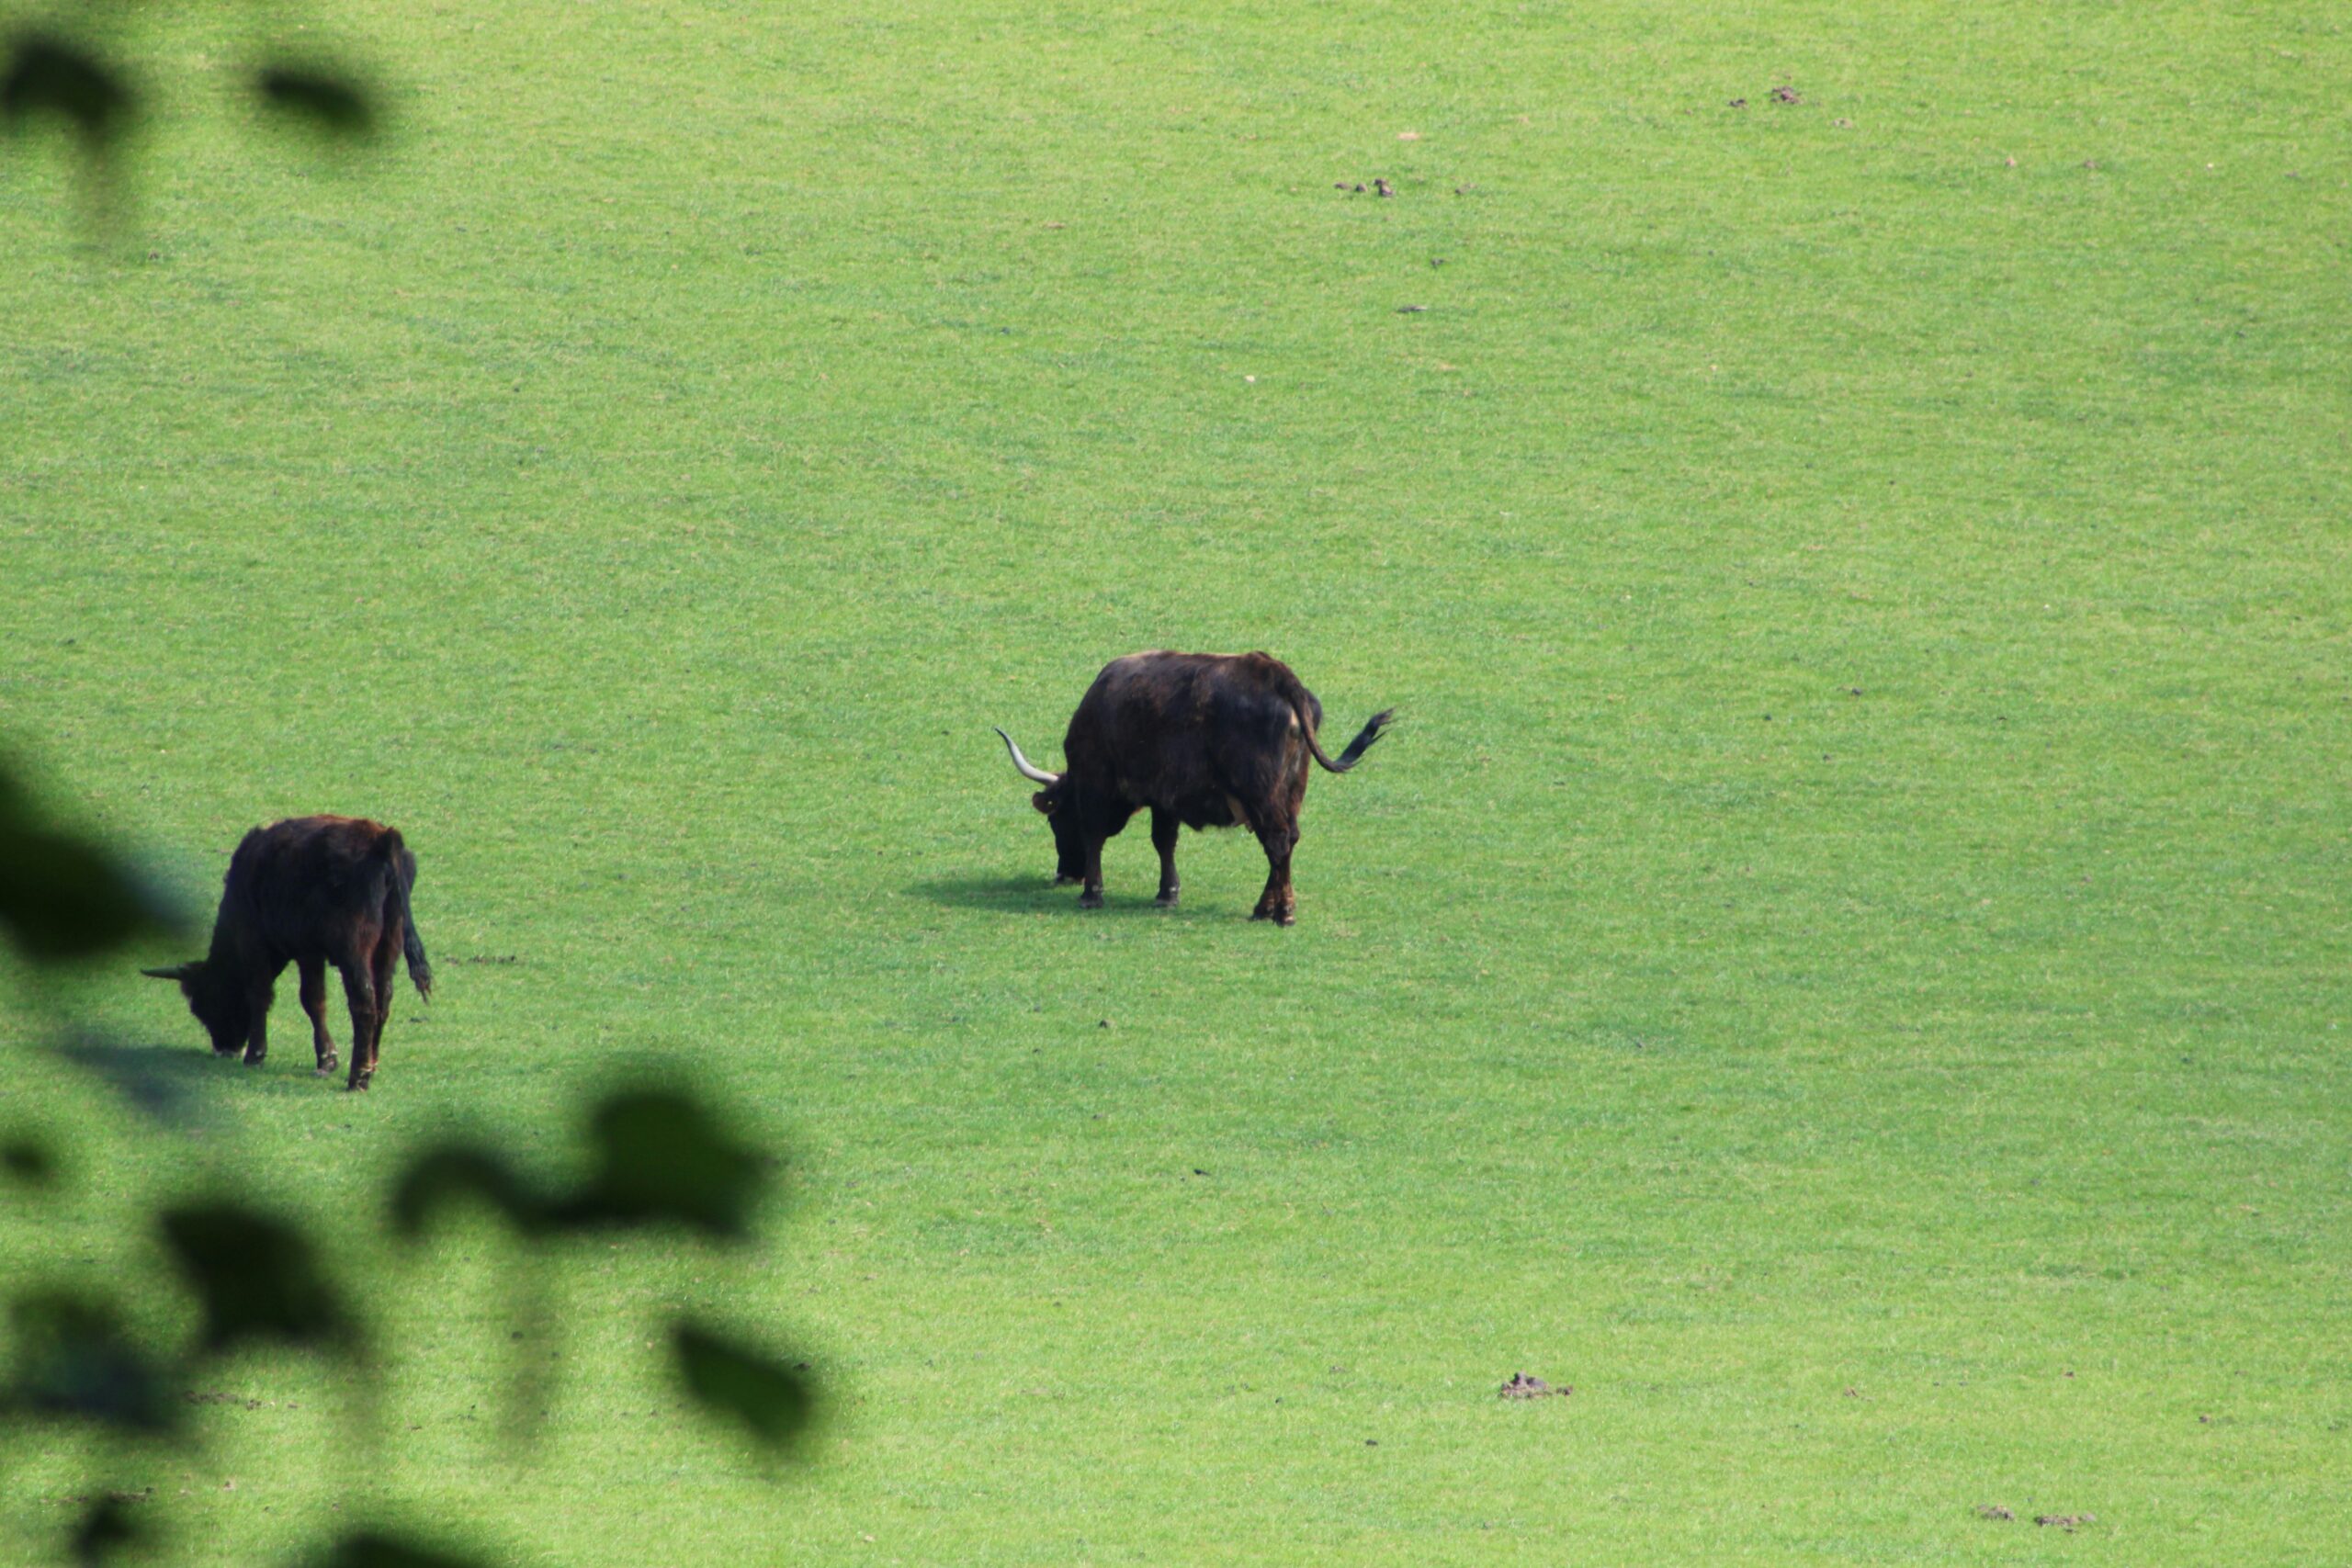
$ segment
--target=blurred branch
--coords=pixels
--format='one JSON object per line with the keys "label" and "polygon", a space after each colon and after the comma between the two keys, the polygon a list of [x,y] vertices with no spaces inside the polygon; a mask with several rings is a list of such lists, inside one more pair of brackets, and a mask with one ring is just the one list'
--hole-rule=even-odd
{"label": "blurred branch", "polygon": [[15,129],[35,115],[51,114],[64,120],[90,155],[102,155],[125,130],[137,99],[116,73],[87,50],[47,35],[26,32],[9,42],[5,67],[0,67],[0,112]]}
{"label": "blurred branch", "polygon": [[346,74],[328,68],[280,63],[264,67],[255,77],[255,88],[266,106],[282,116],[301,122],[323,135],[349,140],[363,140],[377,130],[377,115],[368,93]]}

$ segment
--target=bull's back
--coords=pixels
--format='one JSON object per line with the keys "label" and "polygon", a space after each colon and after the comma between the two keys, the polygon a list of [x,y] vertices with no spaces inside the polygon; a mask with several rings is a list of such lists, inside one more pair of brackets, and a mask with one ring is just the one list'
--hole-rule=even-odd
{"label": "bull's back", "polygon": [[1314,702],[1285,666],[1265,654],[1191,654],[1157,650],[1122,657],[1104,667],[1080,704],[1065,741],[1065,756],[1082,780],[1123,799],[1182,809],[1206,798],[1219,801],[1277,761],[1296,729],[1293,696]]}
{"label": "bull's back", "polygon": [[288,818],[249,831],[232,858],[220,918],[240,920],[266,945],[292,957],[327,951],[356,924],[383,919],[387,874],[401,849],[396,830],[371,820],[332,816]]}

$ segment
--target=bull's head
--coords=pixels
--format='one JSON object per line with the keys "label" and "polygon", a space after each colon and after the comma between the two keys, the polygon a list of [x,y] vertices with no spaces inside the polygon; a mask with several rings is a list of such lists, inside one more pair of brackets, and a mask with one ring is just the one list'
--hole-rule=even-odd
{"label": "bull's head", "polygon": [[153,977],[177,981],[192,1014],[205,1026],[216,1054],[236,1051],[244,1043],[250,1025],[249,1007],[242,987],[224,976],[217,976],[206,961],[195,961],[166,969],[144,969],[141,973]]}
{"label": "bull's head", "polygon": [[1084,849],[1074,810],[1070,808],[1072,791],[1062,775],[1047,772],[1032,764],[1013,740],[1000,727],[996,731],[1005,743],[1015,769],[1022,776],[1043,786],[1031,796],[1032,807],[1046,817],[1054,832],[1057,851],[1057,885],[1082,882],[1085,869]]}

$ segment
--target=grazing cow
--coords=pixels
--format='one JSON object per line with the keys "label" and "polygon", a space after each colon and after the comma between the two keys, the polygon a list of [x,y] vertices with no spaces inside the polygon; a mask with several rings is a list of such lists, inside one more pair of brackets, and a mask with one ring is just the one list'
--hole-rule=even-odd
{"label": "grazing cow", "polygon": [[376,1069],[399,961],[403,955],[419,995],[430,998],[432,974],[409,907],[416,863],[397,830],[372,821],[332,816],[289,818],[248,831],[232,856],[207,958],[168,969],[145,969],[147,975],[178,981],[192,1012],[207,1027],[216,1055],[228,1055],[243,1046],[246,1065],[261,1064],[266,1054],[266,1023],[277,977],[290,961],[299,967],[300,1002],[312,1025],[318,1075],[330,1075],[338,1060],[325,1024],[325,967],[332,964],[341,975],[352,1021],[352,1055],[346,1089],[366,1089]]}
{"label": "grazing cow", "polygon": [[1381,735],[1394,710],[1374,715],[1336,761],[1318,744],[1322,707],[1288,667],[1262,651],[1238,655],[1189,654],[1160,650],[1130,654],[1105,666],[1080,703],[1065,736],[1066,772],[1053,774],[1034,765],[1000,728],[1016,770],[1041,787],[1031,801],[1053,826],[1057,855],[1057,883],[1082,881],[1081,908],[1102,904],[1101,848],[1140,808],[1150,807],[1152,840],[1160,859],[1159,904],[1174,905],[1180,895],[1174,856],[1179,828],[1247,826],[1258,836],[1270,863],[1270,876],[1251,918],[1290,925],[1295,920],[1290,866],[1311,759],[1331,773],[1346,773]]}

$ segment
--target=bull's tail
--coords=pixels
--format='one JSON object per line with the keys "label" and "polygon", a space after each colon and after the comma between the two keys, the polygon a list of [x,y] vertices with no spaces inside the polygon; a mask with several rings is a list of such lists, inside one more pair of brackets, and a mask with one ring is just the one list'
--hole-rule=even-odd
{"label": "bull's tail", "polygon": [[1325,754],[1317,735],[1316,716],[1317,705],[1301,685],[1292,695],[1293,706],[1311,754],[1323,768],[1333,773],[1343,773],[1351,770],[1383,733],[1393,718],[1395,709],[1385,709],[1373,716],[1336,761]]}
{"label": "bull's tail", "polygon": [[402,926],[403,953],[411,979],[421,997],[429,1000],[432,990],[432,971],[413,913],[410,897],[416,874],[415,858],[406,848],[396,829],[388,829],[379,850],[388,862],[390,896]]}

